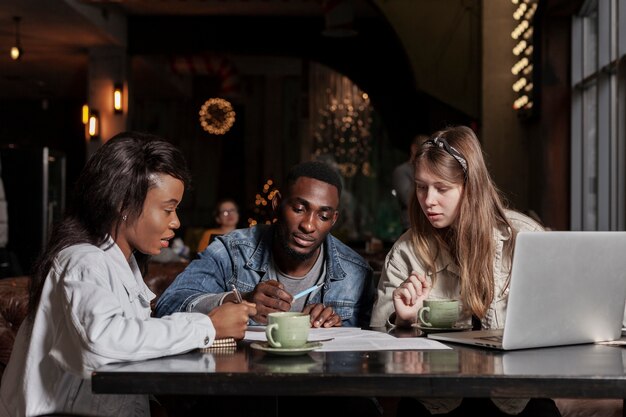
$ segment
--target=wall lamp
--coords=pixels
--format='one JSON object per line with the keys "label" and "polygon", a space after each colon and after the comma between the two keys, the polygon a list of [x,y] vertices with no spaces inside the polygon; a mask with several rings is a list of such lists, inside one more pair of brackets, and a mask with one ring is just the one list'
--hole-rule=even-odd
{"label": "wall lamp", "polygon": [[123,112],[123,85],[118,83],[117,82],[114,86],[113,91],[113,109],[115,114],[122,114]]}
{"label": "wall lamp", "polygon": [[83,125],[87,125],[87,124],[89,121],[89,117],[90,115],[89,110],[89,106],[86,104],[85,103],[82,107],[82,121]]}
{"label": "wall lamp", "polygon": [[11,46],[10,55],[12,60],[18,60],[22,57],[23,53],[21,46],[20,38],[19,25],[21,18],[18,16],[14,16],[13,19],[15,23],[16,31],[16,40],[15,44],[12,48]]}
{"label": "wall lamp", "polygon": [[89,115],[89,118],[87,126],[87,132],[90,139],[96,139],[99,137],[100,123],[99,112],[95,110],[92,110]]}

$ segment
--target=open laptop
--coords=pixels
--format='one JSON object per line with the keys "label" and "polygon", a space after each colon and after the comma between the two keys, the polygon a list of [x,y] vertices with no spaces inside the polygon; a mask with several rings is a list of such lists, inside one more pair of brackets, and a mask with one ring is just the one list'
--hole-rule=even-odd
{"label": "open laptop", "polygon": [[438,333],[427,335],[433,339],[448,342],[462,343],[506,350],[587,343],[620,339],[626,299],[626,232],[579,232],[550,231],[546,232],[521,232],[517,236],[512,268],[505,329]]}
{"label": "open laptop", "polygon": [[566,346],[554,347],[546,349],[525,349],[503,352],[497,352],[502,362],[503,371],[505,375],[516,375],[551,376],[558,375],[564,378],[574,376],[586,375],[603,376],[622,376],[624,372],[624,362],[625,358],[622,354],[623,349],[595,344],[578,344]]}

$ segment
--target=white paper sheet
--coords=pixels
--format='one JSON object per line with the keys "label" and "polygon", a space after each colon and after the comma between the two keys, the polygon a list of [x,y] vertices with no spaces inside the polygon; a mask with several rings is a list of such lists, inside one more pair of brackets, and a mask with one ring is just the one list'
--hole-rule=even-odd
{"label": "white paper sheet", "polygon": [[[451,348],[438,341],[422,337],[417,337],[397,338],[386,333],[378,331],[364,330],[358,328],[340,327],[332,328],[311,328],[308,341],[321,341],[324,345],[315,351],[322,352],[351,351],[375,351],[398,350],[418,350],[451,349]],[[250,326],[244,338],[251,341],[267,341],[265,334],[265,326]]]}

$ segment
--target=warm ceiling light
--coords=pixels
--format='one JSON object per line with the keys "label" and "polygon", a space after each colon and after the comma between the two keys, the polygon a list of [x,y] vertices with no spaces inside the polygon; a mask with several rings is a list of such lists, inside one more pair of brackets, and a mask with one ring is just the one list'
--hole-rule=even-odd
{"label": "warm ceiling light", "polygon": [[114,113],[119,114],[123,113],[123,86],[120,84],[116,84],[114,85],[113,96],[113,103]]}
{"label": "warm ceiling light", "polygon": [[16,39],[15,44],[12,48],[11,46],[10,55],[12,60],[17,60],[21,58],[23,54],[23,51],[21,47],[19,27],[19,25],[21,18],[18,16],[14,16],[13,19],[15,23],[16,31]]}
{"label": "warm ceiling light", "polygon": [[12,60],[17,60],[22,56],[22,52],[21,48],[17,46],[13,46],[12,48],[11,46],[10,55]]}

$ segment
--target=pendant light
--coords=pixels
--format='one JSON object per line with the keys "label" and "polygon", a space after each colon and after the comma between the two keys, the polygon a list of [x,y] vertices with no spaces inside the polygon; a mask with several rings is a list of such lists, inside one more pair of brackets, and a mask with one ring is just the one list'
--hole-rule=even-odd
{"label": "pendant light", "polygon": [[19,25],[21,18],[18,16],[14,16],[13,19],[15,23],[16,31],[16,38],[15,45],[11,48],[10,53],[12,60],[18,60],[22,57],[23,53],[21,46],[20,38]]}

